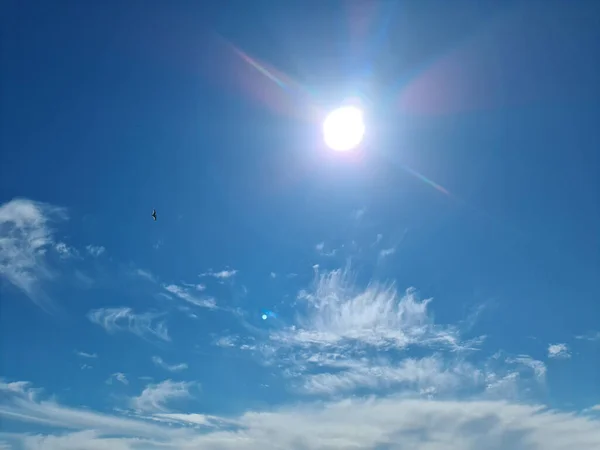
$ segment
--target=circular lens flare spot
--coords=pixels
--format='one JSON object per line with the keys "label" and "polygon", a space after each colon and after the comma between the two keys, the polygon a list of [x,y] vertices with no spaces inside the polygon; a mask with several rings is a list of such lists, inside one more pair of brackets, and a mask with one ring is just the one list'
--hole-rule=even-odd
{"label": "circular lens flare spot", "polygon": [[363,138],[365,131],[365,126],[363,120],[363,113],[359,108],[352,106],[345,106],[337,109],[331,112],[326,118],[323,124],[323,134],[324,140],[327,146],[336,151],[346,151],[351,150],[359,145]]}

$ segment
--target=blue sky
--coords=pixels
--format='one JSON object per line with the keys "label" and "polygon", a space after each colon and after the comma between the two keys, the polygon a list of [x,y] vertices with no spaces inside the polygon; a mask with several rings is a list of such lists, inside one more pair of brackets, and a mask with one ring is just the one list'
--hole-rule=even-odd
{"label": "blue sky", "polygon": [[[33,449],[435,449],[597,449],[600,445],[600,142],[599,34],[596,2],[321,2],[319,7],[289,0],[200,6],[198,2],[5,2],[2,8],[0,176],[0,448]],[[366,122],[365,140],[357,150],[340,154],[324,146],[321,125],[326,113],[349,100],[362,106]]]}

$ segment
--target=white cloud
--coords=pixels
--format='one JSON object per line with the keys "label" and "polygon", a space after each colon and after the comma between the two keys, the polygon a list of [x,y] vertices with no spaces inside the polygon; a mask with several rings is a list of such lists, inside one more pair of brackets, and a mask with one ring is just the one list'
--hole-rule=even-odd
{"label": "white cloud", "polygon": [[[73,408],[62,405],[51,399],[40,399],[41,390],[32,388],[28,382],[19,382],[7,383],[0,381],[0,391],[3,397],[3,401],[0,405],[0,416],[5,424],[7,419],[72,430],[97,430],[101,435],[112,434],[133,437],[143,436],[156,439],[161,439],[165,436],[177,436],[176,432],[140,421],[112,415],[95,412],[86,408]],[[84,445],[78,448],[89,448]]]}
{"label": "white cloud", "polygon": [[548,348],[548,358],[565,359],[570,358],[571,356],[570,352],[567,345],[563,343],[557,344],[550,344]]}
{"label": "white cloud", "polygon": [[355,220],[360,220],[364,215],[366,211],[366,209],[362,208],[361,209],[355,210],[353,213],[353,215]]}
{"label": "white cloud", "polygon": [[506,362],[510,364],[520,364],[532,370],[537,378],[541,381],[544,381],[546,375],[547,369],[546,365],[542,361],[536,360],[527,355],[519,355],[518,357],[512,358],[507,358]]}
{"label": "white cloud", "polygon": [[382,240],[383,236],[380,232],[379,234],[376,235],[376,239],[375,240],[371,245],[372,246],[374,246],[378,244]]}
{"label": "white cloud", "polygon": [[298,298],[304,301],[307,308],[306,315],[299,315],[297,325],[271,335],[272,339],[283,343],[328,346],[335,344],[342,345],[350,343],[367,345],[379,348],[392,348],[401,349],[411,345],[445,346],[460,350],[461,346],[457,330],[450,326],[437,326],[429,316],[427,309],[430,299],[420,301],[414,288],[407,290],[404,295],[399,295],[393,285],[386,286],[372,283],[364,291],[357,291],[352,284],[352,278],[347,271],[336,270],[331,272],[317,275],[312,292],[301,291]]}
{"label": "white cloud", "polygon": [[55,244],[54,249],[59,255],[61,258],[65,259],[74,258],[78,257],[78,251],[74,248],[67,245],[67,244],[63,242],[59,242]]}
{"label": "white cloud", "polygon": [[86,246],[86,249],[89,254],[94,257],[97,257],[101,255],[105,252],[105,247],[101,246],[91,245],[91,244]]}
{"label": "white cloud", "polygon": [[[400,295],[393,285],[370,284],[364,289],[357,289],[352,274],[345,269],[322,273],[316,270],[314,283],[310,291],[300,291],[298,298],[302,302],[294,324],[272,331],[265,342],[257,342],[252,349],[258,349],[261,362],[280,366],[300,391],[305,393],[334,395],[357,390],[377,392],[387,388],[403,388],[413,393],[426,392],[430,395],[446,393],[455,388],[468,388],[482,393],[486,388],[486,377],[492,376],[492,371],[483,372],[464,360],[464,355],[479,348],[483,337],[463,340],[457,327],[435,324],[427,309],[432,299],[420,300],[414,288]],[[406,358],[406,352],[421,348],[434,351],[433,356],[418,358]]]}
{"label": "white cloud", "polygon": [[19,289],[39,306],[48,307],[48,299],[41,287],[41,281],[54,278],[54,274],[49,268],[46,256],[48,250],[55,247],[52,230],[49,225],[53,221],[66,219],[66,215],[63,209],[46,204],[23,199],[15,199],[0,206],[0,276]]}
{"label": "white cloud", "polygon": [[320,254],[318,255],[324,256],[331,257],[336,255],[337,251],[336,249],[332,249],[331,251],[325,251],[325,243],[323,242],[319,242],[315,247],[316,251]]}
{"label": "white cloud", "polygon": [[114,333],[120,331],[128,331],[143,338],[154,337],[166,341],[170,341],[167,328],[164,322],[160,321],[155,321],[161,314],[148,313],[135,314],[131,308],[121,307],[123,308],[102,308],[90,311],[88,315],[89,320],[96,324],[101,326],[109,333]]}
{"label": "white cloud", "polygon": [[203,277],[211,277],[223,280],[231,278],[235,276],[238,272],[238,271],[234,269],[232,270],[224,270],[216,272],[212,271],[212,269],[207,272],[203,273],[198,276]]}
{"label": "white cloud", "polygon": [[220,347],[234,347],[236,344],[236,338],[232,336],[223,336],[216,340],[215,345],[219,346]]}
{"label": "white cloud", "polygon": [[81,364],[80,368],[82,369],[80,370],[86,370],[93,369],[93,366],[91,366],[87,364]]}
{"label": "white cloud", "polygon": [[156,365],[165,369],[172,372],[177,372],[188,369],[188,365],[185,363],[176,364],[170,365],[164,362],[164,361],[161,357],[157,356],[152,356],[152,360]]}
{"label": "white cloud", "polygon": [[129,381],[124,373],[118,372],[113,374],[106,380],[107,385],[108,384],[112,384],[114,379],[115,380],[125,385],[129,385]]}
{"label": "white cloud", "polygon": [[396,249],[392,247],[393,248],[382,249],[379,253],[380,258],[384,258],[393,255],[396,251]]}
{"label": "white cloud", "polygon": [[135,270],[136,275],[140,276],[140,277],[145,279],[151,282],[156,282],[156,278],[153,274],[148,271],[141,269],[139,269],[139,268]]}
{"label": "white cloud", "polygon": [[277,276],[278,275],[274,272],[270,272],[270,277],[273,279],[275,279]]}
{"label": "white cloud", "polygon": [[216,308],[216,302],[214,298],[206,297],[201,298],[193,294],[187,289],[177,285],[172,284],[170,285],[163,286],[164,289],[179,298],[196,306],[212,309]]}
{"label": "white cloud", "polygon": [[142,392],[139,396],[131,399],[131,407],[138,412],[143,413],[169,412],[166,406],[167,403],[173,400],[190,397],[189,389],[194,384],[190,382],[175,382],[169,379],[157,384],[149,384]]}
{"label": "white cloud", "polygon": [[77,269],[74,271],[74,275],[76,279],[79,283],[81,285],[84,287],[91,287],[94,283],[94,279]]}
{"label": "white cloud", "polygon": [[135,438],[113,438],[103,437],[94,430],[87,430],[59,435],[23,435],[20,440],[26,450],[79,450],[83,449],[88,450],[126,450],[136,448],[144,448],[139,446],[149,445],[153,448],[157,448],[153,443]]}
{"label": "white cloud", "polygon": [[598,332],[589,332],[583,335],[580,335],[576,336],[576,339],[583,340],[585,340],[593,342],[600,342],[600,331],[596,331]]}
{"label": "white cloud", "polygon": [[[36,434],[0,433],[0,439],[34,449],[155,449],[164,448],[220,450],[274,450],[283,448],[298,449],[360,449],[471,450],[488,449],[507,450],[597,450],[600,446],[600,421],[592,416],[558,412],[539,405],[525,405],[503,401],[445,401],[408,399],[398,396],[355,398],[332,402],[314,402],[259,411],[248,410],[235,417],[216,417],[193,412],[186,414],[160,412],[145,418],[134,418],[100,413],[86,408],[71,408],[50,400],[40,400],[38,391],[31,389],[27,383],[18,383],[19,389],[7,389],[7,383],[0,385],[4,401],[0,406],[0,418],[53,427],[66,432],[48,435]],[[142,406],[147,414],[165,408],[162,400],[174,397],[147,394]]]}
{"label": "white cloud", "polygon": [[382,360],[378,364],[366,358],[361,361],[338,361],[332,366],[347,369],[330,373],[322,373],[307,375],[304,379],[303,391],[313,394],[336,394],[340,392],[352,392],[359,388],[379,389],[403,386],[415,392],[444,393],[455,390],[464,385],[470,386],[481,384],[483,380],[480,373],[471,365],[463,362],[455,363],[444,363],[442,358],[433,356],[419,359],[411,358],[406,358],[397,364]]}
{"label": "white cloud", "polygon": [[79,356],[86,358],[97,358],[97,354],[95,353],[88,353],[80,351],[76,351],[76,354]]}

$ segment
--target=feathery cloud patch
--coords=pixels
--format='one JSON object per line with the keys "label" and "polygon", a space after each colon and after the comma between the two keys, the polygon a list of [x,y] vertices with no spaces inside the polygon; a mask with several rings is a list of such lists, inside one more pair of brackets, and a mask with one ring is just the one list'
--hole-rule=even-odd
{"label": "feathery cloud patch", "polygon": [[0,276],[19,289],[30,299],[39,306],[47,307],[49,300],[42,288],[42,282],[54,278],[55,274],[50,268],[47,259],[47,251],[56,247],[51,226],[52,222],[66,220],[66,213],[64,209],[44,203],[21,199],[15,199],[0,206]]}
{"label": "feathery cloud patch", "polygon": [[379,256],[382,258],[385,258],[392,255],[396,252],[396,249],[392,247],[391,248],[383,249],[379,252]]}
{"label": "feathery cloud patch", "polygon": [[172,372],[177,372],[185,370],[189,367],[186,363],[184,363],[170,365],[164,362],[164,361],[161,357],[157,356],[153,356],[152,359],[153,363],[158,366]]}
{"label": "feathery cloud patch", "polygon": [[91,245],[91,244],[86,246],[86,250],[90,255],[94,257],[98,257],[104,253],[105,253],[105,247],[101,246]]}
{"label": "feathery cloud patch", "polygon": [[199,307],[207,308],[212,309],[216,308],[216,302],[214,298],[206,297],[199,297],[189,291],[191,290],[177,285],[172,284],[170,285],[163,286],[164,289],[179,298],[189,303]]}
{"label": "feathery cloud patch", "polygon": [[600,342],[600,331],[596,331],[598,332],[589,332],[585,334],[576,336],[576,339],[580,340],[584,340],[594,342]]}
{"label": "feathery cloud patch", "polygon": [[[265,335],[259,334],[255,343],[247,349],[258,350],[260,361],[284,368],[284,375],[292,379],[292,385],[298,392],[315,395],[333,395],[358,391],[381,392],[390,388],[399,389],[411,394],[443,395],[458,392],[481,394],[500,389],[500,381],[512,374],[511,388],[516,391],[528,383],[519,377],[519,371],[509,371],[506,365],[496,368],[479,368],[465,359],[468,354],[478,349],[483,341],[483,336],[463,340],[458,327],[436,324],[427,309],[432,299],[420,300],[415,289],[410,289],[400,295],[392,284],[371,283],[363,290],[355,285],[353,276],[347,269],[322,273],[316,272],[312,289],[299,291],[298,299],[301,303],[294,324],[277,328]],[[543,370],[539,362],[522,355],[513,362],[529,367],[530,371],[522,376],[537,377]],[[215,343],[222,347],[237,348],[237,342],[230,336],[223,336]],[[432,350],[433,356],[407,357],[405,352],[419,350]]]}
{"label": "feathery cloud patch", "polygon": [[79,356],[86,358],[97,358],[97,354],[95,353],[88,353],[80,351],[76,351],[76,354]]}
{"label": "feathery cloud patch", "polygon": [[455,327],[435,325],[427,312],[427,308],[432,299],[420,300],[415,289],[408,289],[404,295],[399,295],[394,286],[372,283],[363,291],[358,291],[352,283],[351,274],[347,271],[336,270],[323,274],[317,274],[312,291],[302,290],[297,298],[305,303],[306,313],[298,316],[298,323],[291,327],[275,333],[270,337],[275,341],[290,344],[305,344],[326,347],[334,344],[342,346],[352,343],[358,345],[366,345],[381,349],[403,349],[410,345],[446,346],[458,350],[466,347],[459,343],[458,331]]}
{"label": "feathery cloud patch", "polygon": [[146,413],[167,412],[169,411],[166,406],[168,402],[178,399],[186,398],[190,397],[189,389],[195,384],[191,382],[175,382],[169,379],[157,384],[151,384],[147,385],[140,395],[131,399],[131,406],[136,412]]}
{"label": "feathery cloud patch", "polygon": [[106,381],[107,384],[112,384],[114,380],[115,380],[125,385],[129,385],[129,381],[124,373],[120,372],[116,372],[111,375]]}
{"label": "feathery cloud patch", "polygon": [[135,270],[136,275],[149,281],[152,282],[156,283],[156,278],[153,274],[148,271],[139,268]]}
{"label": "feathery cloud patch", "polygon": [[571,357],[571,355],[567,345],[563,343],[557,344],[550,344],[548,348],[548,357],[558,359],[566,359]]}
{"label": "feathery cloud patch", "polygon": [[234,269],[232,270],[223,270],[216,272],[215,273],[212,269],[207,272],[203,273],[198,276],[203,277],[211,277],[222,280],[228,279],[234,277],[238,272],[239,271]]}
{"label": "feathery cloud patch", "polygon": [[166,341],[170,341],[168,330],[164,322],[155,320],[163,314],[148,313],[135,314],[131,308],[102,308],[90,311],[87,318],[92,322],[103,327],[110,334],[121,331],[128,331],[140,337],[145,338],[154,337]]}
{"label": "feathery cloud patch", "polygon": [[61,258],[66,259],[75,258],[79,256],[79,252],[74,248],[69,246],[66,243],[62,242],[58,242],[54,247],[54,249],[58,254]]}

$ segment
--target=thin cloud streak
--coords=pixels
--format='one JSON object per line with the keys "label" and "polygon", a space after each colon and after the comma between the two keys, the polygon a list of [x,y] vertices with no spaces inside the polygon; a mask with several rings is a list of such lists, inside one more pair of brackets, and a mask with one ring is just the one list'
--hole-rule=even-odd
{"label": "thin cloud streak", "polygon": [[92,322],[102,327],[110,334],[127,331],[145,339],[153,337],[165,341],[170,341],[168,330],[164,322],[155,320],[163,314],[147,313],[135,314],[131,308],[121,307],[123,308],[102,308],[90,311],[87,318]]}
{"label": "thin cloud streak", "polygon": [[161,357],[157,356],[153,356],[152,359],[153,363],[157,366],[172,372],[179,372],[187,369],[188,365],[185,363],[176,364],[170,365],[165,362]]}

